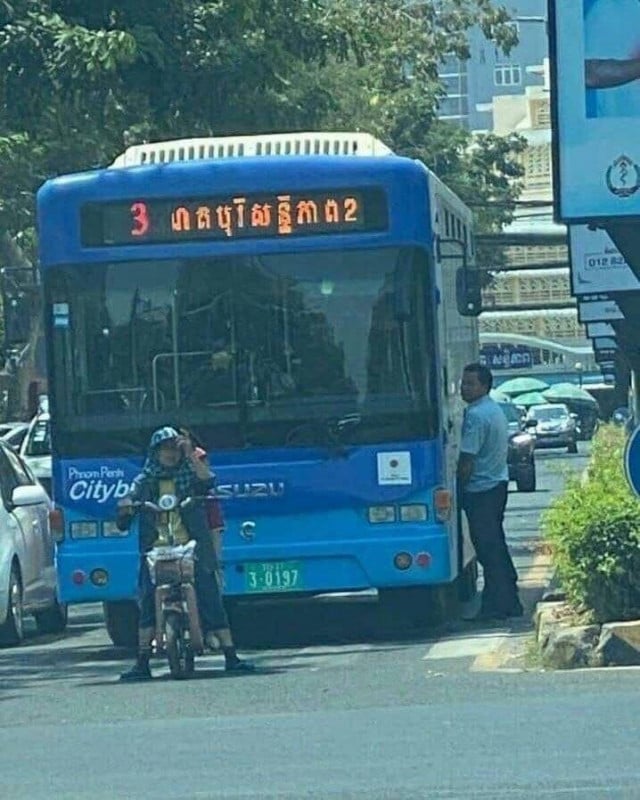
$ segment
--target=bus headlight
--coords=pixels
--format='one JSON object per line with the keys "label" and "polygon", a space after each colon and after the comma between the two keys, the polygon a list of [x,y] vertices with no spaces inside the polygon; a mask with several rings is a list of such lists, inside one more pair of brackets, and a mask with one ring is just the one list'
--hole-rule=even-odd
{"label": "bus headlight", "polygon": [[395,507],[393,506],[372,506],[368,508],[368,519],[371,524],[394,522],[396,518]]}
{"label": "bus headlight", "polygon": [[107,571],[101,568],[93,569],[90,575],[90,579],[93,584],[97,587],[102,587],[107,585],[109,580],[109,576]]}
{"label": "bus headlight", "polygon": [[115,521],[104,521],[102,525],[102,533],[103,537],[123,537],[129,535],[129,530],[119,530]]}
{"label": "bus headlight", "polygon": [[410,568],[413,562],[413,558],[410,553],[404,552],[398,552],[394,557],[393,562],[395,567],[399,570],[404,571]]}
{"label": "bus headlight", "polygon": [[428,510],[426,504],[409,504],[409,505],[400,505],[400,520],[403,522],[425,522],[428,518]]}
{"label": "bus headlight", "polygon": [[75,521],[70,523],[70,534],[72,539],[80,539],[97,538],[98,534],[98,523],[94,521]]}

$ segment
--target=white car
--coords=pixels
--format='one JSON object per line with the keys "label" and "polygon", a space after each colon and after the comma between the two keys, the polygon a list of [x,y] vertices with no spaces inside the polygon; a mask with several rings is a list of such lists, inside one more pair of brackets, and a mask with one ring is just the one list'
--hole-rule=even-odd
{"label": "white car", "polygon": [[7,443],[11,445],[14,449],[19,450],[22,443],[29,429],[29,423],[17,421],[19,422],[8,422],[0,424],[0,438]]}
{"label": "white car", "polygon": [[51,497],[52,468],[50,424],[50,415],[46,412],[42,412],[35,416],[29,425],[29,429],[20,447],[20,455]]}
{"label": "white car", "polygon": [[53,506],[47,493],[17,453],[0,440],[0,645],[18,645],[24,636],[23,621],[25,615],[33,614],[40,633],[59,633],[65,629],[67,621],[67,608],[58,602],[55,560],[55,544],[50,530],[49,513]]}

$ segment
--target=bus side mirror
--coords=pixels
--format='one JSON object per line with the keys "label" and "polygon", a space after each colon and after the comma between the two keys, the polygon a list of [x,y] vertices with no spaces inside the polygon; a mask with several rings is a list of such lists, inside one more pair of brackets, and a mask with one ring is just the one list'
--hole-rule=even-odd
{"label": "bus side mirror", "polygon": [[459,267],[456,273],[456,298],[458,311],[461,316],[468,317],[477,317],[482,311],[481,276],[481,271],[476,269],[471,269],[464,267]]}

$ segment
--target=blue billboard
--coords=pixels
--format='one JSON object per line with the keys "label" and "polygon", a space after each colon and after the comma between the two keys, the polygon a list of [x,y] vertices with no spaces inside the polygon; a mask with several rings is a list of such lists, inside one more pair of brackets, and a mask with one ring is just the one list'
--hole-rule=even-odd
{"label": "blue billboard", "polygon": [[527,368],[533,366],[533,356],[531,351],[528,347],[521,345],[515,345],[506,344],[502,345],[482,345],[479,362],[493,370]]}
{"label": "blue billboard", "polygon": [[555,171],[554,177],[557,216],[565,222],[640,214],[640,142],[634,121],[640,118],[640,2],[636,0],[550,0],[549,11],[551,26],[551,66],[554,127]]}

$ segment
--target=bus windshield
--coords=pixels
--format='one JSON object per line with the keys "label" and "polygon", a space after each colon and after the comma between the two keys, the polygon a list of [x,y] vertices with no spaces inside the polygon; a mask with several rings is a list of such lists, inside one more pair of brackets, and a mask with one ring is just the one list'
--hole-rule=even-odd
{"label": "bus windshield", "polygon": [[45,276],[51,319],[53,393],[58,447],[64,455],[122,454],[143,447],[150,431],[161,424],[183,424],[211,448],[266,447],[332,445],[338,437],[341,443],[377,443],[431,437],[437,429],[432,298],[427,256],[422,250],[396,248],[112,263],[63,267],[48,270]]}

